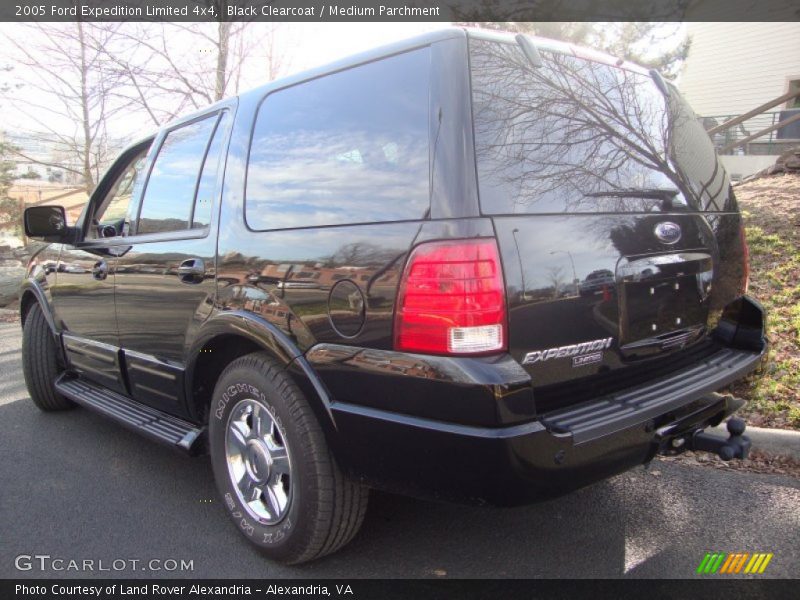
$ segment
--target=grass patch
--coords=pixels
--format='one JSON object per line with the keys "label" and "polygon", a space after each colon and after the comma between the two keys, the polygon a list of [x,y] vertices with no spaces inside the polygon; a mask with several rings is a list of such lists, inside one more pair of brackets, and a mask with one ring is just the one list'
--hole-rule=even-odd
{"label": "grass patch", "polygon": [[736,194],[743,213],[751,260],[750,293],[764,305],[768,313],[768,335],[771,345],[770,360],[760,377],[754,376],[735,385],[734,392],[749,402],[743,413],[751,424],[758,426],[800,429],[800,175],[783,175],[760,179],[736,188]]}

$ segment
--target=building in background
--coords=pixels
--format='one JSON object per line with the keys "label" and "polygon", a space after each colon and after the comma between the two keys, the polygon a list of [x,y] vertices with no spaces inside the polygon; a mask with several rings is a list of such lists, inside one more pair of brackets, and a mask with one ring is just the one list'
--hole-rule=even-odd
{"label": "building in background", "polygon": [[88,200],[88,196],[82,184],[74,185],[38,180],[33,181],[25,180],[17,180],[11,187],[8,193],[9,197],[20,202],[22,209],[32,206],[53,204],[63,206],[66,212],[68,223],[72,225],[76,222]]}
{"label": "building in background", "polygon": [[40,180],[55,183],[75,184],[80,182],[80,178],[68,169],[78,169],[77,158],[60,149],[60,145],[43,135],[29,132],[18,132],[6,131],[4,137],[6,142],[18,149],[20,154],[13,157],[16,167],[16,175],[22,179]]}
{"label": "building in background", "polygon": [[[800,90],[800,22],[774,23],[739,22],[725,23],[688,23],[687,30],[693,41],[678,86],[699,116],[703,117],[707,128],[748,112],[792,90]],[[740,147],[722,153],[725,167],[734,178],[746,176],[774,163],[778,155],[795,145],[800,145],[800,120]],[[738,139],[744,138],[800,112],[800,98],[794,98],[713,138],[720,149]]]}

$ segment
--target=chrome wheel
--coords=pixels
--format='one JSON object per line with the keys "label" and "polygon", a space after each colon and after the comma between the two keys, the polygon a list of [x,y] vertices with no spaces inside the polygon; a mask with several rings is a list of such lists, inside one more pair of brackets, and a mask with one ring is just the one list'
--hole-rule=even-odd
{"label": "chrome wheel", "polygon": [[291,463],[284,435],[271,412],[261,404],[251,399],[244,399],[237,403],[230,412],[226,430],[226,456],[229,475],[241,502],[253,518],[266,525],[273,525],[282,520],[290,508],[292,497]]}

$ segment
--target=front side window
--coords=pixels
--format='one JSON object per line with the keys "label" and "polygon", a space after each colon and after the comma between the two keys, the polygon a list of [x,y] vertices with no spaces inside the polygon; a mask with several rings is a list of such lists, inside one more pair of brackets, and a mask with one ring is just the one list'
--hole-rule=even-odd
{"label": "front side window", "polygon": [[[189,230],[199,184],[203,191],[204,201],[196,223],[203,227],[207,218],[204,214],[210,214],[210,198],[207,185],[200,176],[209,151],[209,145],[219,119],[219,114],[214,114],[174,129],[167,134],[156,158],[146,186],[137,224],[137,234]],[[214,171],[216,177],[216,159],[212,159]]]}
{"label": "front side window", "polygon": [[132,198],[138,193],[144,179],[144,168],[149,145],[140,149],[117,178],[96,211],[92,228],[89,233],[89,237],[110,237],[127,234],[129,224],[127,217]]}
{"label": "front side window", "polygon": [[246,184],[246,221],[250,228],[259,230],[386,221],[416,220],[424,217],[429,206],[429,144],[428,133],[429,49],[425,48],[346,70],[272,93],[263,102],[258,112],[251,145]]}

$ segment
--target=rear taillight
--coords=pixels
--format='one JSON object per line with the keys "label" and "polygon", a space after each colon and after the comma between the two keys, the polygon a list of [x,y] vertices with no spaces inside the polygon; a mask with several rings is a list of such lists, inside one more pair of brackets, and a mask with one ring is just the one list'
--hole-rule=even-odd
{"label": "rear taillight", "polygon": [[746,235],[743,222],[740,226],[740,236],[742,249],[743,271],[743,276],[742,293],[746,294],[748,290],[749,284],[750,262],[750,258],[749,247],[746,240]]}
{"label": "rear taillight", "polygon": [[395,321],[395,349],[405,351],[440,354],[483,354],[505,350],[507,342],[505,295],[500,258],[496,242],[492,239],[474,239],[423,243],[411,252],[400,284]]}

